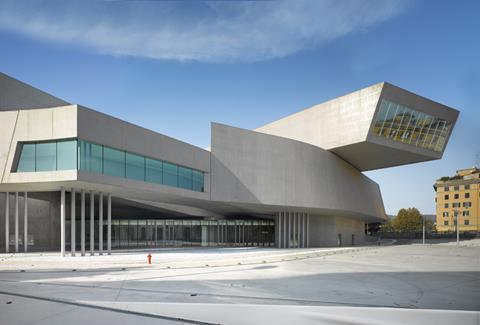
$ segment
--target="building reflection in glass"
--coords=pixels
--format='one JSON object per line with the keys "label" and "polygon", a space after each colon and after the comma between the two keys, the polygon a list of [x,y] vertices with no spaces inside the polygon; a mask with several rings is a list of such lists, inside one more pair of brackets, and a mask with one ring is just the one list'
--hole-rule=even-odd
{"label": "building reflection in glass", "polygon": [[439,152],[443,150],[447,138],[452,125],[450,121],[435,117],[428,114],[416,111],[408,107],[383,99],[374,125],[373,134],[396,141],[420,147]]}

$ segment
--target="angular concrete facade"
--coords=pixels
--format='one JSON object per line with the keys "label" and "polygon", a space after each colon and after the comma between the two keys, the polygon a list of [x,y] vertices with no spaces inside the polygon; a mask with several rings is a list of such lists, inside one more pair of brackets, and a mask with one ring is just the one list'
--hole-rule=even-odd
{"label": "angular concrete facade", "polygon": [[[385,83],[375,85],[317,106],[272,123],[253,131],[212,123],[210,151],[165,136],[79,105],[73,105],[4,75],[0,76],[0,191],[9,194],[0,198],[0,239],[6,251],[18,251],[23,244],[27,250],[59,250],[63,253],[108,252],[112,249],[125,248],[183,246],[242,246],[311,247],[361,244],[364,240],[364,224],[386,219],[379,186],[361,172],[366,170],[440,158],[459,112]],[[23,239],[24,220],[27,220],[28,244]],[[23,199],[25,192],[28,198],[26,206]]]}

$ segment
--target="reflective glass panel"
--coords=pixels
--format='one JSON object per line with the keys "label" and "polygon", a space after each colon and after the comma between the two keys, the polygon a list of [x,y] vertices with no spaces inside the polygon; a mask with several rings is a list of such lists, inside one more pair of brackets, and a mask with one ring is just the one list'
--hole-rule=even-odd
{"label": "reflective glass panel", "polygon": [[104,155],[104,159],[103,166],[104,174],[121,177],[125,177],[125,152],[123,151],[111,148],[105,146],[103,151]]}
{"label": "reflective glass panel", "polygon": [[35,170],[35,144],[33,143],[26,144],[28,143],[22,145],[22,149],[18,165],[17,171],[20,172],[34,172]]}
{"label": "reflective glass panel", "polygon": [[137,155],[129,153],[126,153],[126,178],[144,181],[145,179],[145,158],[142,156]]}
{"label": "reflective glass panel", "polygon": [[57,170],[77,170],[77,140],[67,140],[65,141],[57,141]]}
{"label": "reflective glass panel", "polygon": [[46,142],[44,143],[36,143],[36,171],[56,171],[56,142]]}
{"label": "reflective glass panel", "polygon": [[180,166],[178,170],[179,178],[179,187],[192,190],[192,170],[189,168],[181,167]]}
{"label": "reflective glass panel", "polygon": [[204,173],[187,167],[182,167],[175,164],[149,158],[139,155],[82,140],[72,139],[74,140],[59,140],[48,142],[18,144],[22,146],[16,172],[24,172],[66,170],[79,170],[160,184],[184,188],[189,190],[204,191]]}
{"label": "reflective glass panel", "polygon": [[372,132],[378,136],[440,152],[444,147],[451,128],[451,122],[445,120],[440,118],[436,118],[428,114],[416,111],[408,107],[383,99],[374,123]]}
{"label": "reflective glass panel", "polygon": [[164,162],[163,163],[163,184],[165,185],[178,187],[178,166],[170,163]]}
{"label": "reflective glass panel", "polygon": [[103,173],[103,146],[95,144],[80,140],[78,141],[79,151],[79,169],[85,171],[97,173]]}
{"label": "reflective glass panel", "polygon": [[151,183],[162,184],[162,162],[154,159],[146,158],[146,181]]}
{"label": "reflective glass panel", "polygon": [[192,178],[193,184],[192,189],[195,191],[199,191],[203,192],[204,190],[204,175],[203,173],[199,171],[193,170],[192,173]]}

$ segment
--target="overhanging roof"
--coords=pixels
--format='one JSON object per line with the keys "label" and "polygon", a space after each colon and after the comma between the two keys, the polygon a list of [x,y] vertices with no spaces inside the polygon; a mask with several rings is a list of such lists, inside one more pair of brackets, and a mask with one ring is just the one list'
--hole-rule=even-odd
{"label": "overhanging roof", "polygon": [[459,113],[457,110],[420,96],[388,83],[379,83],[298,112],[258,128],[255,131],[287,138],[311,144],[332,152],[362,171],[402,165],[441,158]]}

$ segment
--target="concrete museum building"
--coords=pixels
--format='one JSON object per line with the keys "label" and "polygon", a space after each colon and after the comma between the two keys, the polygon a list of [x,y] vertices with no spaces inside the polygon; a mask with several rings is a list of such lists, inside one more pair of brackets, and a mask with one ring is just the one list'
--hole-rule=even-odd
{"label": "concrete museum building", "polygon": [[0,237],[2,252],[54,251],[76,255],[104,253],[117,249],[194,246],[267,246],[285,248],[356,245],[363,243],[365,223],[385,220],[386,216],[378,184],[364,175],[364,171],[425,161],[441,158],[458,115],[458,111],[387,83],[380,83],[309,108],[253,130],[248,130],[216,123],[211,123],[211,149],[203,149],[82,106],[69,103],[0,73]]}

